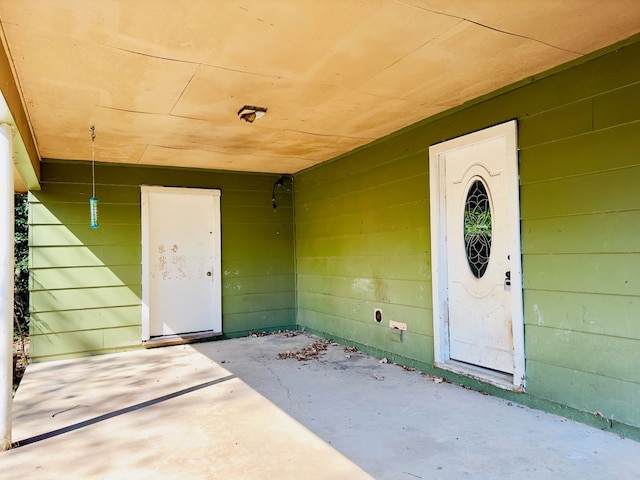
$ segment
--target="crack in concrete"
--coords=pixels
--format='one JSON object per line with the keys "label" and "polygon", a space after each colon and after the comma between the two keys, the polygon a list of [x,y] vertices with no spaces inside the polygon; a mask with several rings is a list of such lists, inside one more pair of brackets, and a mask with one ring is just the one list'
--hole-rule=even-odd
{"label": "crack in concrete", "polygon": [[268,371],[273,375],[280,386],[286,391],[287,399],[299,410],[301,414],[305,415],[305,411],[303,409],[300,405],[298,401],[294,400],[291,395],[291,391],[289,387],[283,383],[278,375],[271,367],[267,367]]}

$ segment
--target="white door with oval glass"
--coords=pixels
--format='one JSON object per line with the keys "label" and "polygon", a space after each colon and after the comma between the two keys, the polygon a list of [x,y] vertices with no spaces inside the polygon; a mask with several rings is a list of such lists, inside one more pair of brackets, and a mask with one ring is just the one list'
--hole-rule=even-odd
{"label": "white door with oval glass", "polygon": [[432,249],[435,355],[436,364],[447,369],[480,377],[504,387],[519,388],[524,387],[524,353],[523,336],[516,129],[514,121],[431,146],[430,154]]}

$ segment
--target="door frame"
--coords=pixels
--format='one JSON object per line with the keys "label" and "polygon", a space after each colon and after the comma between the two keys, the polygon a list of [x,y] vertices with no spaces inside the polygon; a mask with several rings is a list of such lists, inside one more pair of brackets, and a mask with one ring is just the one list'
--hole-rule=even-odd
{"label": "door frame", "polygon": [[[220,198],[222,192],[218,189],[213,189],[155,186],[141,185],[141,225],[142,283],[142,298],[141,327],[142,342],[150,341],[150,252],[149,248],[150,228],[150,220],[149,193],[159,193],[168,192],[195,195],[207,195]],[[221,234],[220,229],[216,229],[216,235],[217,239],[214,243],[214,262],[213,269],[214,283],[214,293],[221,295]],[[221,319],[222,311],[217,312],[220,325],[222,325]],[[220,221],[220,209],[216,214]],[[221,204],[218,202],[218,210]],[[216,257],[219,261],[215,261]]]}
{"label": "door frame", "polygon": [[[432,279],[434,350],[434,362],[437,367],[475,378],[503,388],[524,392],[525,384],[524,318],[523,312],[519,185],[517,138],[517,120],[504,123],[429,146],[430,208]],[[509,256],[510,254],[512,327],[514,354],[514,368],[512,374],[502,374],[480,367],[476,367],[452,360],[449,353],[448,296],[448,248],[446,237],[445,170],[445,153],[498,137],[504,137],[506,141],[507,155],[506,169],[508,212],[510,231]]]}

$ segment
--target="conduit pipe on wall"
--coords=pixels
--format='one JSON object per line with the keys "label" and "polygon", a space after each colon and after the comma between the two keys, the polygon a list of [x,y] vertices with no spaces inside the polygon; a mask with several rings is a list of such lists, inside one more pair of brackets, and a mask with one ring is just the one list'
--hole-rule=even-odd
{"label": "conduit pipe on wall", "polygon": [[12,144],[13,130],[11,126],[6,124],[0,124],[0,451],[8,450],[11,446],[13,370],[13,314],[14,292],[14,215],[13,148]]}

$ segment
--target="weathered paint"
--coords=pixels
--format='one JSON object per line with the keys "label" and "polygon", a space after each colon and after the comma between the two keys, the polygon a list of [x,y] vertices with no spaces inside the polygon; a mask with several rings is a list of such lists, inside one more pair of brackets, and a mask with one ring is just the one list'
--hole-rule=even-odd
{"label": "weathered paint", "polygon": [[[564,69],[460,109],[424,121],[318,167],[297,174],[295,196],[298,323],[323,334],[361,345],[365,349],[427,367],[433,362],[429,228],[428,145],[513,119],[518,119],[527,386],[527,398],[565,405],[583,412],[596,412],[613,421],[640,428],[640,378],[636,372],[640,361],[640,197],[637,190],[640,179],[640,61],[640,42]],[[388,325],[388,319],[408,324],[401,342]],[[378,325],[371,312],[381,307],[385,320]]]}
{"label": "weathered paint", "polygon": [[90,166],[84,163],[47,161],[43,163],[42,191],[31,193],[30,218],[31,316],[32,358],[36,361],[136,348],[141,345],[141,249],[140,184],[219,188],[221,193],[222,267],[222,304],[224,331],[227,336],[243,335],[252,330],[292,327],[295,323],[294,300],[293,210],[290,188],[278,188],[278,210],[272,208],[272,187],[278,176],[187,170],[146,168],[96,164],[97,196],[100,200],[100,229],[89,229]]}

